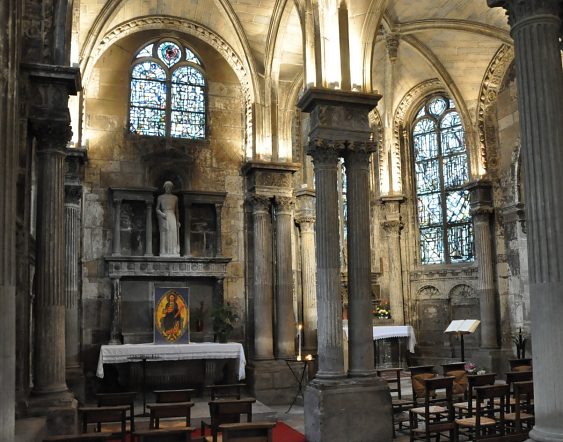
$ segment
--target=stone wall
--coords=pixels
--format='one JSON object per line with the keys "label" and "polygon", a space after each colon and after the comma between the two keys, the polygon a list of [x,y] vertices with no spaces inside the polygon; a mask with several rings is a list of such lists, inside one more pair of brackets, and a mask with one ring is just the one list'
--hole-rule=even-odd
{"label": "stone wall", "polygon": [[[206,72],[208,83],[208,139],[204,141],[178,140],[133,136],[127,132],[130,64],[136,51],[145,43],[164,34],[145,31],[128,36],[106,50],[94,67],[91,77],[85,79],[83,141],[88,147],[88,162],[86,166],[84,184],[82,312],[83,330],[83,360],[88,374],[92,375],[97,360],[99,346],[109,341],[111,314],[111,285],[104,257],[111,255],[112,245],[113,208],[110,202],[109,187],[144,188],[159,188],[167,178],[175,183],[175,191],[185,190],[227,192],[222,209],[222,256],[230,258],[224,281],[224,298],[239,308],[242,325],[244,323],[245,263],[243,227],[243,181],[240,173],[243,157],[243,110],[241,89],[236,77],[228,65],[214,49],[199,40],[172,31],[169,35],[183,41],[200,55]],[[152,282],[145,277],[136,280],[145,291],[151,286]],[[234,339],[244,339],[244,330],[242,326],[235,331]],[[158,238],[158,224],[153,217],[154,238]],[[174,277],[169,280],[175,284],[186,279]],[[153,250],[158,255],[158,243],[154,243]],[[160,278],[159,285],[166,282]],[[162,193],[160,188],[155,195]]]}

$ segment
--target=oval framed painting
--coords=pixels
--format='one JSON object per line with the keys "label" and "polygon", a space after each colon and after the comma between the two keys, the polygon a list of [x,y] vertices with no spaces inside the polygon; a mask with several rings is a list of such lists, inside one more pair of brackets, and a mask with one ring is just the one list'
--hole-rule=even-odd
{"label": "oval framed painting", "polygon": [[155,292],[154,321],[154,339],[155,343],[165,343],[172,344],[189,343],[189,288],[170,288],[156,287]]}

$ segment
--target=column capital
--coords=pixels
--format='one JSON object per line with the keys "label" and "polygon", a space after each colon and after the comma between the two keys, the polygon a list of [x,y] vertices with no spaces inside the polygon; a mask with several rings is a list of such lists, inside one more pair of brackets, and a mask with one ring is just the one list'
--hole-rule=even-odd
{"label": "column capital", "polygon": [[485,180],[480,180],[471,182],[465,185],[465,189],[470,192],[470,214],[474,217],[481,217],[485,216],[488,218],[494,211],[492,197],[493,199],[492,190],[492,182]]}
{"label": "column capital", "polygon": [[404,224],[401,220],[400,217],[399,219],[392,219],[386,220],[382,222],[382,225],[386,232],[390,234],[399,234],[399,232],[404,228]]}
{"label": "column capital", "polygon": [[295,203],[295,202],[294,198],[277,196],[274,198],[274,202],[278,213],[286,212],[291,213],[294,207]]}
{"label": "column capital", "polygon": [[390,61],[394,62],[397,59],[399,42],[399,38],[398,34],[394,33],[385,33],[385,43],[387,51]]}
{"label": "column capital", "polygon": [[263,195],[254,194],[246,198],[251,205],[253,209],[254,213],[263,212],[267,212],[271,205],[271,197]]}
{"label": "column capital", "polygon": [[65,204],[79,205],[81,199],[83,191],[82,185],[76,184],[65,184]]}
{"label": "column capital", "polygon": [[488,6],[491,7],[501,7],[505,9],[507,13],[509,23],[512,27],[518,25],[521,21],[538,16],[552,15],[556,17],[559,17],[563,8],[563,2],[560,0],[487,0]]}
{"label": "column capital", "polygon": [[311,156],[315,165],[336,165],[339,160],[341,151],[345,148],[345,142],[342,140],[328,140],[317,138],[310,141],[307,147],[307,154]]}
{"label": "column capital", "polygon": [[60,151],[61,154],[66,155],[66,146],[72,137],[72,131],[68,121],[61,120],[31,119],[31,131],[38,141],[37,146],[39,154],[50,151],[56,150]]}

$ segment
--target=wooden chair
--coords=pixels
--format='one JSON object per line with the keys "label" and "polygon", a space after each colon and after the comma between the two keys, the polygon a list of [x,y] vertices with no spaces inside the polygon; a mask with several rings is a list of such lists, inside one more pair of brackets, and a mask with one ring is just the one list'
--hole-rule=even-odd
{"label": "wooden chair", "polygon": [[252,422],[252,404],[256,402],[256,398],[244,398],[240,399],[219,399],[208,402],[210,415],[210,423],[208,424],[201,420],[201,433],[204,434],[206,426],[210,428],[212,433],[212,441],[217,442],[217,436],[220,431],[219,426],[223,424],[237,423],[241,423],[241,416],[246,414],[246,422]]}
{"label": "wooden chair", "polygon": [[105,432],[103,433],[99,432],[97,433],[91,433],[76,435],[63,435],[53,436],[43,439],[43,442],[104,442],[109,441],[112,437],[112,432]]}
{"label": "wooden chair", "polygon": [[192,434],[195,429],[194,427],[187,427],[185,428],[177,428],[155,429],[146,431],[134,432],[134,440],[138,442],[192,442]]}
{"label": "wooden chair", "polygon": [[509,395],[507,399],[507,404],[509,411],[513,411],[515,405],[514,388],[514,384],[517,382],[527,382],[533,380],[533,371],[516,371],[512,372],[506,372],[506,383],[509,387]]}
{"label": "wooden chair", "polygon": [[438,376],[434,370],[434,366],[430,365],[426,365],[424,366],[418,366],[408,367],[411,374],[412,398],[414,406],[417,406],[424,397],[425,393],[424,380]]}
{"label": "wooden chair", "polygon": [[493,437],[504,437],[505,433],[505,400],[508,393],[508,385],[490,385],[486,386],[475,387],[475,391],[477,396],[475,413],[472,417],[467,417],[455,420],[455,440],[459,440],[459,432],[461,428],[473,434],[472,440],[477,441],[475,440]]}
{"label": "wooden chair", "polygon": [[533,367],[532,366],[532,358],[524,358],[520,359],[515,359],[509,360],[510,370],[511,372],[528,371],[532,371]]}
{"label": "wooden chair", "polygon": [[134,407],[134,403],[136,396],[136,392],[120,392],[116,393],[102,393],[96,394],[97,401],[98,407],[109,406],[118,406],[125,405],[129,406],[129,414],[128,418],[130,421],[130,428],[131,432],[135,431],[135,424],[134,420],[135,414]]}
{"label": "wooden chair", "polygon": [[474,388],[489,385],[494,385],[496,377],[496,373],[487,373],[489,374],[475,375],[467,375],[468,380],[467,401],[454,403],[454,409],[457,409],[459,418],[473,416],[473,411],[476,407],[475,393]]}
{"label": "wooden chair", "polygon": [[195,393],[195,389],[182,389],[178,390],[154,390],[156,404],[157,403],[167,403],[186,402],[190,402],[194,393]]}
{"label": "wooden chair", "polygon": [[233,384],[219,384],[209,385],[204,387],[210,391],[210,396],[211,400],[214,400],[222,398],[232,398],[241,399],[241,391],[246,388],[246,384],[242,383],[237,383]]}
{"label": "wooden chair", "polygon": [[[455,417],[452,398],[454,377],[435,377],[422,380],[424,387],[424,406],[412,408],[409,411],[410,442],[416,439],[424,439],[429,442],[431,434],[436,434],[437,440],[441,434],[448,432],[450,441],[454,441],[454,421]],[[445,398],[435,399],[435,391],[439,389],[445,389]],[[419,424],[421,418],[424,423],[424,427],[420,429]]]}
{"label": "wooden chair", "polygon": [[465,362],[456,362],[454,363],[442,364],[443,374],[445,376],[454,376],[453,396],[465,399],[467,398],[468,380],[467,373],[465,369]]}
{"label": "wooden chair", "polygon": [[402,368],[388,368],[384,369],[377,369],[376,371],[378,376],[382,377],[389,384],[394,385],[394,387],[390,387],[390,392],[396,392],[398,397],[392,397],[392,416],[393,438],[396,434],[396,426],[401,431],[403,423],[408,422],[408,415],[406,413],[414,404],[412,399],[402,399],[401,382],[401,376]]}
{"label": "wooden chair", "polygon": [[117,436],[121,438],[122,442],[125,442],[126,438],[126,427],[127,411],[131,408],[127,405],[122,405],[118,406],[90,407],[81,407],[78,410],[82,417],[82,433],[88,433],[88,424],[95,424],[95,431],[100,432],[102,431],[102,425],[105,424],[120,423],[119,431],[113,431],[112,433],[114,438]]}
{"label": "wooden chair", "polygon": [[176,402],[172,403],[161,403],[147,404],[147,408],[149,409],[149,429],[160,429],[160,419],[171,418],[185,418],[185,427],[190,427],[191,409],[195,404],[192,402]]}
{"label": "wooden chair", "polygon": [[507,431],[511,433],[518,433],[524,431],[521,424],[525,424],[527,429],[526,433],[530,430],[534,423],[535,419],[533,405],[533,381],[527,381],[525,382],[517,382],[513,383],[515,404],[514,407],[514,412],[508,413],[505,414],[505,421],[507,425]]}
{"label": "wooden chair", "polygon": [[219,430],[222,434],[222,442],[246,442],[250,441],[255,442],[273,442],[273,429],[277,423],[273,422],[252,422],[250,423],[244,423],[222,424],[219,426]]}

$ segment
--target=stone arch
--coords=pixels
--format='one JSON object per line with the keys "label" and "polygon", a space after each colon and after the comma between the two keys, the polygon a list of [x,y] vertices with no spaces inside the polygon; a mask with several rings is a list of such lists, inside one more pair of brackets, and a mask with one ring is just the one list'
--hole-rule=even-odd
{"label": "stone arch", "polygon": [[441,298],[441,294],[438,288],[434,286],[430,285],[428,285],[421,287],[417,292],[417,299],[436,299]]}
{"label": "stone arch", "polygon": [[425,285],[417,291],[416,311],[418,330],[418,342],[420,346],[427,347],[425,353],[433,353],[433,348],[438,347],[434,352],[435,355],[445,347],[450,345],[448,337],[443,333],[450,321],[451,315],[450,300],[442,296],[438,288],[431,285]]}

